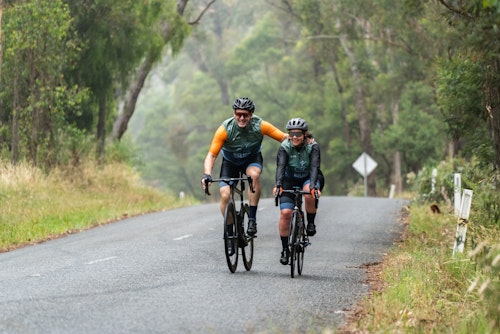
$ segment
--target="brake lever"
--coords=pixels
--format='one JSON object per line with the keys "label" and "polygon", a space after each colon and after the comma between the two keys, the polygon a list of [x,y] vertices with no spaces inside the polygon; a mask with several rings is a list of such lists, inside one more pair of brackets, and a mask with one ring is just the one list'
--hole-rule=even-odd
{"label": "brake lever", "polygon": [[253,193],[255,193],[255,191],[253,187],[253,181],[251,177],[249,176],[247,176],[248,183],[251,191]]}
{"label": "brake lever", "polygon": [[209,184],[208,180],[205,179],[204,181],[205,183],[205,187],[204,191],[205,189],[205,194],[210,196],[211,195],[209,191]]}

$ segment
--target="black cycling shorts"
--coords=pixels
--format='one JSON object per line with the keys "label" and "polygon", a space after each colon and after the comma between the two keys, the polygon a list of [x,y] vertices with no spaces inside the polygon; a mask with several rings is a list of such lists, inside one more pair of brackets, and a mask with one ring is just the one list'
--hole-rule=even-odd
{"label": "black cycling shorts", "polygon": [[[238,178],[240,172],[245,174],[247,168],[253,166],[258,167],[261,171],[263,168],[263,158],[260,152],[258,154],[251,156],[247,158],[240,164],[236,164],[232,163],[225,159],[222,160],[221,168],[220,173],[220,178]],[[219,182],[220,187],[228,185],[228,184],[224,182]]]}
{"label": "black cycling shorts", "polygon": [[[282,184],[283,189],[291,189],[295,186],[302,188],[306,185],[310,183],[310,179],[309,178],[305,179],[287,179],[283,180],[283,186]],[[290,193],[283,193],[280,198],[280,209],[293,209],[294,205],[294,195]],[[322,192],[325,182],[324,177],[322,173],[318,173],[318,178],[316,188],[319,186],[319,188]]]}

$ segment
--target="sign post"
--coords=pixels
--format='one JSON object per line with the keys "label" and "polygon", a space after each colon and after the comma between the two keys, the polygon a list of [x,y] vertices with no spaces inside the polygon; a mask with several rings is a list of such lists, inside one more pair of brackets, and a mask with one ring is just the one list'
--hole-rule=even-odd
{"label": "sign post", "polygon": [[459,173],[455,173],[454,176],[454,212],[456,217],[458,217],[460,213],[461,199],[461,174]]}
{"label": "sign post", "polygon": [[455,253],[462,253],[464,249],[466,236],[467,226],[472,200],[473,191],[469,189],[464,189],[461,201],[460,214],[459,212],[456,234],[452,256],[454,257]]}
{"label": "sign post", "polygon": [[366,153],[364,151],[352,165],[353,168],[364,177],[364,196],[367,197],[367,178],[373,171],[377,166],[378,164]]}
{"label": "sign post", "polygon": [[431,193],[432,195],[435,191],[436,180],[437,174],[437,170],[435,167],[432,171],[431,188]]}

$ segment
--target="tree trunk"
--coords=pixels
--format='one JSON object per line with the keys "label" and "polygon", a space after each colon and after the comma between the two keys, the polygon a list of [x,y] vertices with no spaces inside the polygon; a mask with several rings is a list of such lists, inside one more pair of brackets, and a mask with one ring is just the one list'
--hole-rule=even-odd
{"label": "tree trunk", "polygon": [[[39,143],[40,111],[40,107],[35,105],[31,111],[31,137],[29,141],[29,146],[30,154],[33,166],[38,166],[38,151]],[[39,99],[38,89],[35,81],[37,76],[37,72],[35,68],[35,62],[33,52],[30,52],[29,57],[30,70],[29,79],[29,87],[31,87],[31,94],[37,102]]]}
{"label": "tree trunk", "polygon": [[[3,52],[2,43],[3,45],[2,38],[2,20],[3,14],[4,0],[0,0],[0,82],[1,84],[2,74],[2,70],[3,56]],[[2,109],[0,109],[0,123],[3,118],[2,115]]]}
{"label": "tree trunk", "polygon": [[[355,104],[357,110],[361,144],[363,151],[372,157],[374,156],[374,150],[371,138],[371,126],[369,114],[366,108],[363,88],[362,85],[361,74],[357,64],[356,56],[350,48],[344,34],[340,38],[341,44],[350,62],[353,81]],[[376,196],[376,173],[374,170],[367,178],[367,192],[368,196]]]}
{"label": "tree trunk", "polygon": [[[392,182],[395,186],[396,190],[396,194],[401,194],[403,191],[403,185],[401,171],[401,151],[395,151],[393,155],[392,178]],[[391,110],[393,124],[398,124],[399,103],[395,101],[392,103]]]}
{"label": "tree trunk", "polygon": [[[139,95],[144,85],[145,81],[151,70],[154,64],[158,59],[155,52],[148,52],[148,53],[138,69],[134,79],[130,84],[123,107],[123,108],[118,111],[118,115],[114,122],[112,132],[110,138],[111,141],[119,141],[127,130],[129,121],[133,115]],[[172,30],[172,26],[166,22],[162,33],[166,45],[171,38]],[[189,0],[177,0],[177,13],[181,16],[183,15],[185,8]]]}
{"label": "tree trunk", "polygon": [[[493,163],[496,168],[500,168],[500,88],[496,82],[495,78],[488,78],[486,90],[487,90],[486,95],[487,103],[486,107],[488,114],[489,118],[490,128],[493,143],[495,151],[495,155]],[[494,71],[492,71],[492,75],[497,76],[500,71],[500,62],[497,58],[492,63]]]}
{"label": "tree trunk", "polygon": [[11,143],[12,155],[11,160],[13,164],[17,164],[19,160],[19,110],[20,108],[19,103],[18,76],[16,75],[13,79],[13,99],[12,114],[13,112],[12,119],[12,145]]}
{"label": "tree trunk", "polygon": [[124,102],[118,113],[118,115],[114,123],[110,139],[112,141],[120,141],[122,137],[128,128],[128,124],[134,112],[139,95],[144,85],[146,79],[152,68],[154,61],[152,57],[146,57],[144,60],[138,70],[135,78],[131,84]]}
{"label": "tree trunk", "polygon": [[[347,108],[345,99],[343,94],[344,90],[340,80],[336,65],[336,60],[333,56],[329,56],[329,64],[332,70],[333,75],[335,83],[336,83],[340,101],[341,109],[341,114],[342,122],[343,126],[344,138],[347,144],[348,152],[350,154],[351,145],[351,141],[350,128],[347,119]],[[333,54],[332,52],[328,54]]]}
{"label": "tree trunk", "polygon": [[98,119],[97,128],[97,138],[96,157],[99,165],[104,165],[105,143],[105,136],[106,130],[105,132],[106,109],[107,105],[105,97],[101,97],[99,101]]}
{"label": "tree trunk", "polygon": [[[1,85],[2,79],[2,73],[3,55],[3,51],[2,44],[3,46],[2,37],[2,20],[3,14],[4,0],[0,0],[0,91],[4,90],[3,89]],[[2,103],[0,103],[0,128],[3,124],[4,114],[4,109]],[[0,149],[3,145],[3,136],[0,136]]]}

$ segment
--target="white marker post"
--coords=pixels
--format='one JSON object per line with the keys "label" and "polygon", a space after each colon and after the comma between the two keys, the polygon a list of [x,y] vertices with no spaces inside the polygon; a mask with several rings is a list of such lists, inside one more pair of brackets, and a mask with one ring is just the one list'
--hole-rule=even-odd
{"label": "white marker post", "polygon": [[389,198],[393,199],[391,198],[395,198],[394,197],[396,186],[395,184],[391,184],[390,188],[389,197]]}
{"label": "white marker post", "polygon": [[364,196],[367,197],[367,176],[370,175],[377,166],[377,164],[368,154],[363,152],[358,158],[352,165],[353,168],[364,177]]}
{"label": "white marker post", "polygon": [[469,189],[464,189],[462,198],[461,203],[460,211],[458,219],[456,234],[452,257],[457,253],[462,253],[464,249],[465,242],[466,236],[467,226],[472,200],[473,191]]}
{"label": "white marker post", "polygon": [[435,190],[436,180],[437,174],[437,170],[435,167],[432,171],[431,189],[431,194],[434,194]]}
{"label": "white marker post", "polygon": [[461,174],[459,173],[455,173],[454,176],[454,212],[456,217],[460,216],[461,196]]}

